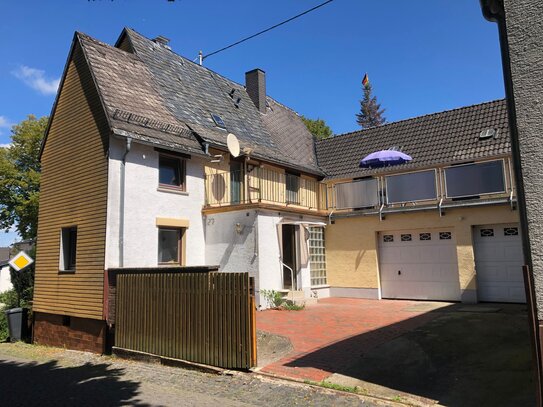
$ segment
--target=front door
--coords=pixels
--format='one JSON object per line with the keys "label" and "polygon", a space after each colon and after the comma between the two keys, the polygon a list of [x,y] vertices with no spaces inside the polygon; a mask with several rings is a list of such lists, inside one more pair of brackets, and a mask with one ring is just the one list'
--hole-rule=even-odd
{"label": "front door", "polygon": [[[296,225],[283,224],[282,227],[282,249],[283,255],[282,262],[289,267],[283,266],[283,289],[295,290],[296,272]],[[292,269],[292,273],[291,271],[288,267]]]}

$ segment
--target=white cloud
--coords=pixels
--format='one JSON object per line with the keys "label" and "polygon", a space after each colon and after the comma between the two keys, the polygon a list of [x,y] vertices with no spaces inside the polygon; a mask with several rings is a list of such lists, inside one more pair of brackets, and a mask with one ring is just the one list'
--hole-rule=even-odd
{"label": "white cloud", "polygon": [[9,143],[5,144],[0,144],[0,148],[8,148],[12,145]]}
{"label": "white cloud", "polygon": [[50,95],[56,93],[61,79],[49,79],[45,77],[45,71],[37,69],[22,65],[16,70],[12,72],[13,75],[24,82],[27,85],[41,93],[45,95]]}
{"label": "white cloud", "polygon": [[13,124],[4,116],[0,116],[0,128],[10,128]]}

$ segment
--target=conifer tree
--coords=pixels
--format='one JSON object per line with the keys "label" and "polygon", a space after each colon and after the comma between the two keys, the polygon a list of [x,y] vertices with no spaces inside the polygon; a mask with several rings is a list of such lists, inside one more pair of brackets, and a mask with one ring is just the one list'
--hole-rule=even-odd
{"label": "conifer tree", "polygon": [[377,98],[372,95],[372,87],[366,74],[362,81],[364,96],[362,100],[360,100],[360,112],[356,114],[357,123],[364,129],[379,126],[385,123],[386,119],[383,115],[385,109],[382,109],[380,103],[377,102]]}

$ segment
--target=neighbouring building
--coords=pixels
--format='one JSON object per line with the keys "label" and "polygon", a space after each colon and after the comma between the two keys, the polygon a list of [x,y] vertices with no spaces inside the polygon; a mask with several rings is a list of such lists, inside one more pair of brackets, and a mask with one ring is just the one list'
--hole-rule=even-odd
{"label": "neighbouring building", "polygon": [[[298,301],[310,302],[328,296],[429,299],[455,301],[523,301],[521,276],[515,188],[511,175],[509,135],[504,101],[496,101],[416,118],[315,142],[297,114],[266,94],[266,76],[260,68],[247,72],[243,86],[174,53],[163,36],[152,40],[125,28],[114,47],[76,32],[41,151],[42,172],[34,302],[35,320],[34,337],[37,342],[102,352],[106,347],[108,304],[108,268],[218,265],[221,272],[246,271],[254,278],[259,308],[267,307],[262,290],[275,290]],[[359,169],[358,162],[369,152],[392,148],[400,149],[414,157],[409,164],[370,170]]]}

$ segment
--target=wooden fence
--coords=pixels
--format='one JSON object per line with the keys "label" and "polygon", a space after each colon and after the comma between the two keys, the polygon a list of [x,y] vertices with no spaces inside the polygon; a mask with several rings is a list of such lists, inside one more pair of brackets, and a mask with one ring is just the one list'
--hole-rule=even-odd
{"label": "wooden fence", "polygon": [[152,273],[126,273],[118,272],[116,276],[116,308],[115,347],[227,368],[247,369],[256,365],[256,336],[254,296],[251,292],[249,273],[173,273],[165,271]]}

